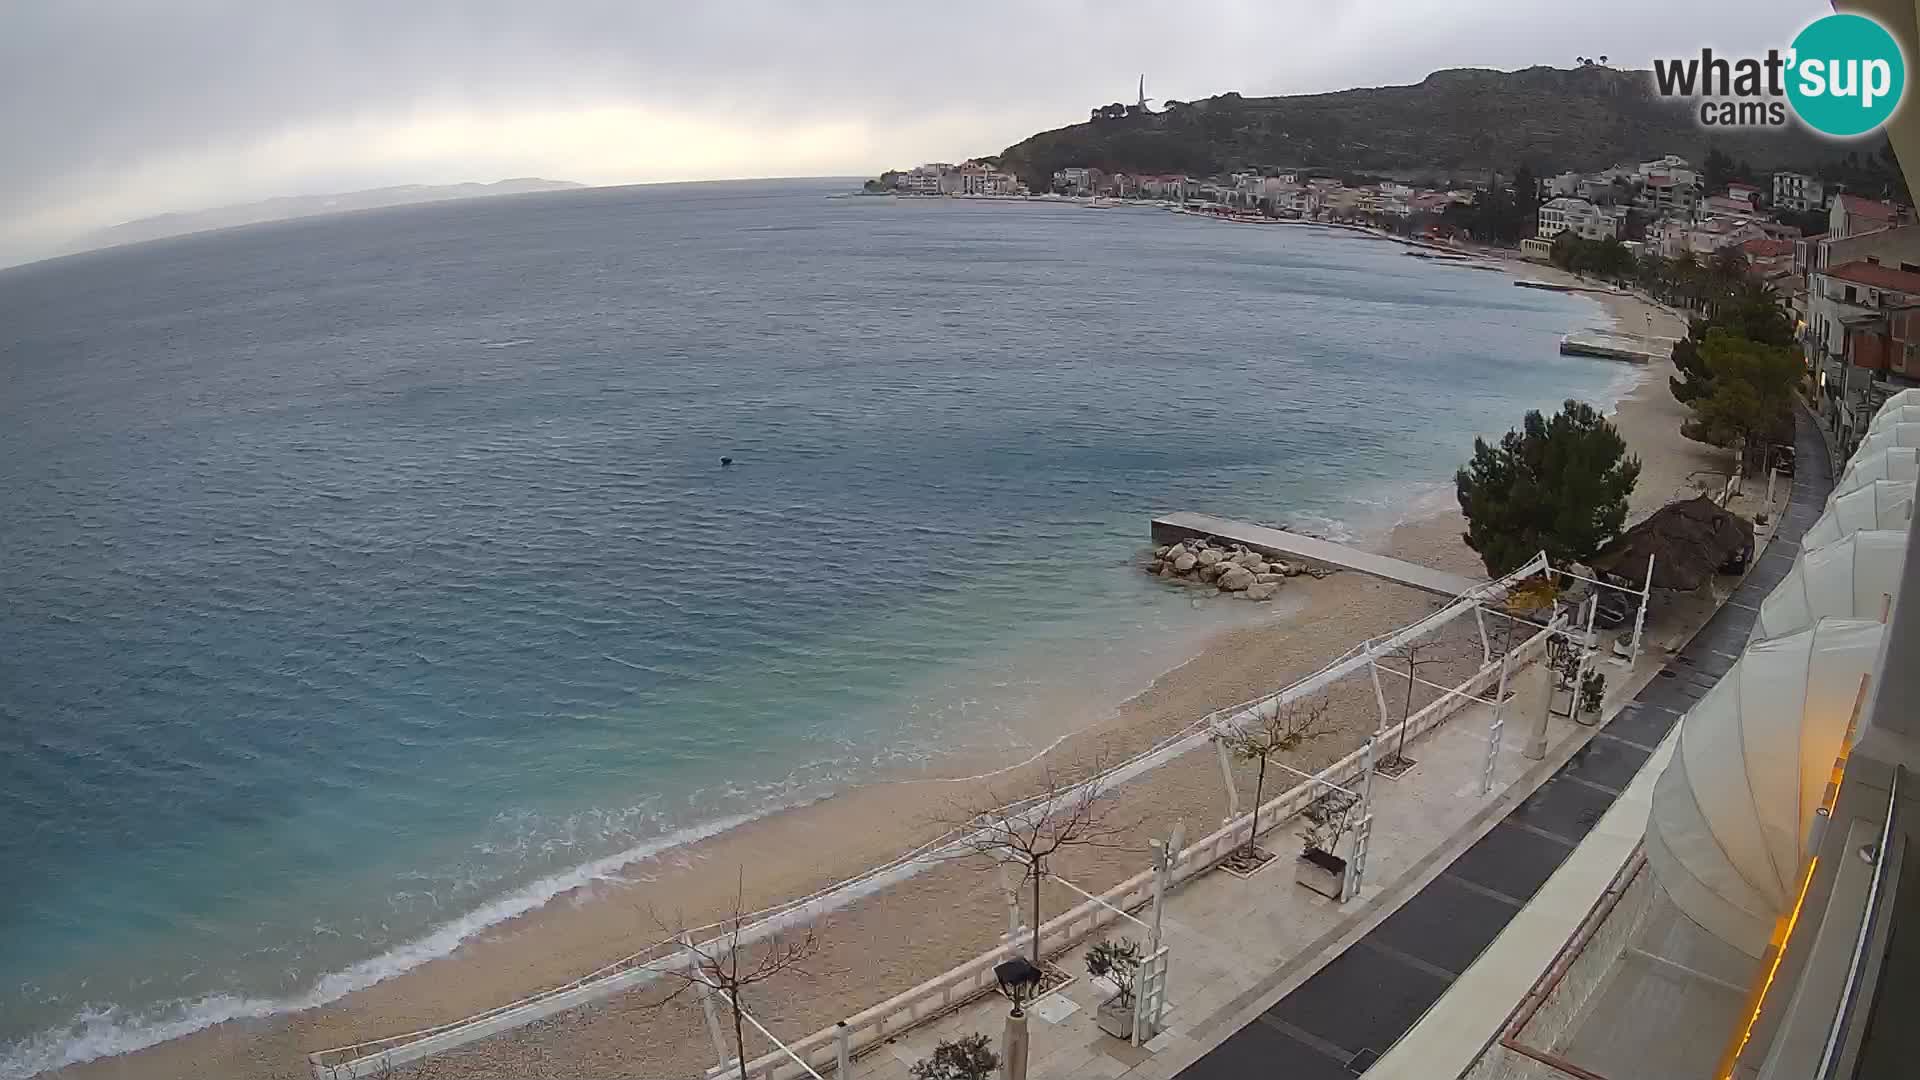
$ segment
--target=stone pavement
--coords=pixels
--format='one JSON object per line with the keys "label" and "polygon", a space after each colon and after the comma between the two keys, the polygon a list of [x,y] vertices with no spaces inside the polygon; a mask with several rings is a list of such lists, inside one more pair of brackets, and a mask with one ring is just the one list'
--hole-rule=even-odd
{"label": "stone pavement", "polygon": [[[1517,677],[1489,796],[1478,793],[1492,709],[1476,703],[1409,747],[1418,764],[1398,780],[1378,778],[1366,884],[1360,897],[1339,905],[1294,882],[1294,825],[1288,822],[1266,835],[1265,845],[1282,856],[1246,880],[1216,869],[1168,895],[1163,936],[1170,949],[1169,1001],[1164,1032],[1140,1049],[1098,1030],[1094,1011],[1111,992],[1085,975],[1083,945],[1054,960],[1078,978],[1029,1010],[1032,1080],[1121,1077],[1160,1080],[1173,1076],[1235,1030],[1240,1014],[1280,996],[1381,920],[1529,794],[1592,735],[1592,729],[1552,718],[1547,761],[1532,761],[1522,754],[1544,709],[1545,669],[1536,664]],[[854,1077],[908,1080],[910,1064],[930,1054],[937,1041],[977,1031],[1000,1041],[1007,1006],[992,995],[863,1054],[852,1068]],[[1110,932],[1139,939],[1145,935],[1123,925]],[[1189,822],[1189,834],[1209,823]],[[1658,665],[1642,659],[1646,675]]]}
{"label": "stone pavement", "polygon": [[[1387,1046],[1367,1043],[1383,1030],[1395,1037],[1412,1027],[1565,859],[1684,711],[1743,647],[1751,594],[1771,588],[1830,488],[1823,447],[1808,445],[1812,430],[1801,427],[1801,468],[1778,536],[1724,609],[1693,610],[1648,632],[1647,648],[1632,671],[1613,669],[1605,724],[1595,729],[1552,718],[1545,761],[1522,754],[1544,709],[1546,672],[1536,664],[1517,681],[1489,796],[1478,791],[1492,710],[1480,704],[1462,710],[1413,746],[1418,766],[1397,780],[1378,780],[1367,884],[1358,898],[1338,905],[1295,883],[1291,822],[1267,835],[1267,846],[1282,855],[1250,879],[1215,871],[1190,882],[1167,897],[1164,939],[1172,950],[1165,1031],[1138,1049],[1099,1030],[1094,1012],[1111,991],[1084,975],[1084,945],[1054,961],[1079,977],[1029,1010],[1032,1080],[1163,1080],[1285,1071],[1290,1078],[1345,1078],[1364,1071]],[[853,1076],[899,1080],[941,1040],[978,1031],[1000,1042],[1006,1003],[991,995],[871,1050],[855,1061]],[[1511,858],[1513,845],[1555,846],[1552,859]],[[1284,999],[1316,977],[1322,990],[1290,1010]],[[1516,867],[1521,876],[1505,883],[1498,876]],[[1667,722],[1641,732],[1655,716]],[[1601,729],[1609,738],[1589,746]]]}

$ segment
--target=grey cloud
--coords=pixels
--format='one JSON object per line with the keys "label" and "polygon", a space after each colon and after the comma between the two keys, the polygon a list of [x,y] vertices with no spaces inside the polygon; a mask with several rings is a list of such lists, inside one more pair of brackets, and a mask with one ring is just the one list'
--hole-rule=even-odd
{"label": "grey cloud", "polygon": [[[427,108],[554,110],[616,104],[727,115],[770,127],[852,119],[882,131],[909,131],[934,111],[967,112],[985,145],[953,146],[951,155],[988,152],[1024,135],[1037,117],[1072,123],[1091,105],[1122,98],[1142,70],[1155,97],[1192,97],[1232,89],[1250,93],[1303,92],[1418,79],[1434,67],[1568,63],[1576,52],[1636,62],[1701,46],[1763,49],[1822,11],[1805,3],[1770,0],[1714,11],[1654,0],[1620,0],[1596,18],[1548,3],[1409,0],[1333,3],[1316,0],[1231,0],[1199,6],[1123,2],[961,3],[596,0],[347,0],[301,3],[266,0],[27,0],[0,5],[0,218],[0,236],[34,215],[65,209],[84,191],[149,161],[181,159],[320,125],[379,125]],[[478,148],[412,180],[491,179],[457,172],[494,159]],[[193,190],[156,191],[147,212],[195,206]],[[358,175],[351,160],[313,168],[314,182]],[[864,167],[893,163],[882,140]]]}

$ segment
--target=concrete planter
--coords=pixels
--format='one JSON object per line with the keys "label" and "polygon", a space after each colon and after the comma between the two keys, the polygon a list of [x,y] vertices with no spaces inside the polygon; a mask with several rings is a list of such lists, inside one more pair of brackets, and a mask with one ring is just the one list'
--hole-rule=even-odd
{"label": "concrete planter", "polygon": [[1336,901],[1342,900],[1346,878],[1347,860],[1317,847],[1305,849],[1298,858],[1296,864],[1296,881],[1313,891]]}
{"label": "concrete planter", "polygon": [[1130,1001],[1122,1005],[1120,997],[1115,995],[1097,1008],[1097,1022],[1102,1031],[1111,1036],[1122,1039],[1131,1039],[1134,1011],[1133,1005]]}

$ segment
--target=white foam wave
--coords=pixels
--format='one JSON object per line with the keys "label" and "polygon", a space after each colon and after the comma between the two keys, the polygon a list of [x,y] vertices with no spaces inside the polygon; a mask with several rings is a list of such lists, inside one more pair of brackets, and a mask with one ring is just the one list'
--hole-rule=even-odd
{"label": "white foam wave", "polygon": [[129,1053],[232,1020],[257,1019],[318,1007],[452,953],[462,943],[489,928],[535,910],[568,891],[597,882],[620,882],[619,871],[633,862],[716,835],[778,809],[773,806],[757,813],[732,816],[683,829],[533,882],[438,927],[419,938],[323,977],[301,994],[273,999],[219,994],[133,1012],[111,1005],[86,1007],[65,1024],[0,1047],[0,1080],[22,1080],[42,1072],[105,1057]]}

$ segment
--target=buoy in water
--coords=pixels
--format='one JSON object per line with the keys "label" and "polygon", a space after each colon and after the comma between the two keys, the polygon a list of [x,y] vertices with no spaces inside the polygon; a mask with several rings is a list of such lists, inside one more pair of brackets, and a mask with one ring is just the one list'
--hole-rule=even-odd
{"label": "buoy in water", "polygon": [[720,458],[720,464],[722,468],[729,467],[733,464],[733,459],[729,456],[724,456]]}

